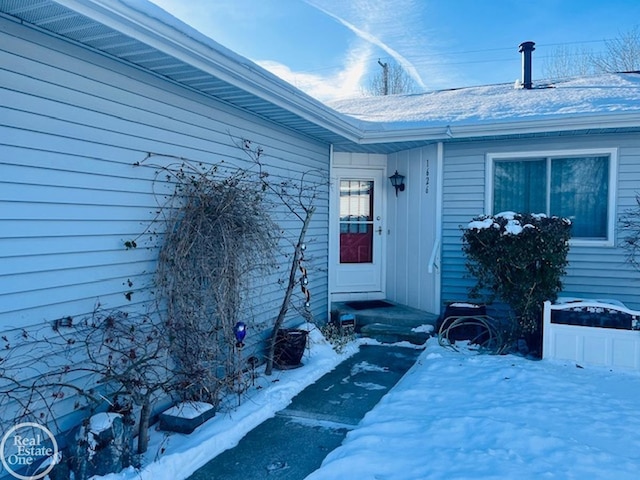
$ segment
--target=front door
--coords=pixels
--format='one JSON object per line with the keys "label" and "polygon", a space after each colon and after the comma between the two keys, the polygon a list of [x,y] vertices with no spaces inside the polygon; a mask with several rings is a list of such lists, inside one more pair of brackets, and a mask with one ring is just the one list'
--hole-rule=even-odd
{"label": "front door", "polygon": [[367,297],[382,296],[383,247],[382,190],[383,171],[375,169],[351,169],[335,168],[332,195],[333,247],[330,258],[332,269],[332,293],[342,294],[368,293]]}

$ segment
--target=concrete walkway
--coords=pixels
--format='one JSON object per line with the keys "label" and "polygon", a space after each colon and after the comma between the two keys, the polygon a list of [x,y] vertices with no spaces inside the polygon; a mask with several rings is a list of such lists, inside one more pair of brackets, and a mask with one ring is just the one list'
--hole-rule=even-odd
{"label": "concrete walkway", "polygon": [[358,352],[297,395],[289,406],[248,433],[235,448],[225,451],[193,474],[188,480],[249,480],[266,479],[301,480],[319,467],[328,453],[340,445],[349,430],[353,429],[360,421],[397,382],[415,362],[421,350],[392,346],[370,346],[364,345]]}

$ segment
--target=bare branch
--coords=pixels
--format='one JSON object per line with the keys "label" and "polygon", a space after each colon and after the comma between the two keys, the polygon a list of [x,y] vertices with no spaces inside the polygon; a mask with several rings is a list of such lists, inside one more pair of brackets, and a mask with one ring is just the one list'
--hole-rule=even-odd
{"label": "bare branch", "polygon": [[[420,89],[416,82],[410,77],[400,64],[392,62],[387,64],[386,68],[378,71],[371,79],[369,84],[364,93],[369,96],[376,96],[400,94],[405,94],[418,93]],[[388,76],[386,80],[386,93],[385,92],[385,75]]]}

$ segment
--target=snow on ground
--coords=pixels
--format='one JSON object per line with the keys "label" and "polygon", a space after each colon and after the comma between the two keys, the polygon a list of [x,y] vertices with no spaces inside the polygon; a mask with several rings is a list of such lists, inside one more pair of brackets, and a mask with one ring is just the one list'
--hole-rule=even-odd
{"label": "snow on ground", "polygon": [[151,430],[149,448],[142,461],[142,468],[137,470],[132,467],[122,472],[99,477],[93,477],[93,480],[177,480],[187,477],[220,453],[236,445],[244,435],[277,412],[285,408],[294,396],[358,350],[356,344],[351,345],[338,355],[313,325],[302,326],[310,331],[309,339],[310,345],[305,354],[302,368],[283,371],[275,370],[271,377],[260,376],[255,379],[255,383],[243,397],[239,407],[237,396],[228,398],[228,407],[189,435]]}
{"label": "snow on ground", "polygon": [[605,369],[547,360],[535,361],[516,356],[477,355],[467,350],[460,353],[439,346],[433,337],[417,363],[346,438],[341,447],[330,453],[319,470],[308,476],[307,480],[346,478],[349,472],[356,472],[359,479],[411,480],[492,479],[639,479],[640,466],[640,374],[633,372],[615,372]]}
{"label": "snow on ground", "polygon": [[[342,446],[330,453],[320,469],[310,475],[307,480],[346,478],[398,480],[483,479],[637,479],[640,466],[640,373],[584,366],[550,360],[534,361],[520,357],[480,355],[465,349],[458,352],[439,346],[436,338],[431,338],[416,364],[346,438]],[[335,353],[315,329],[310,336],[313,344],[302,369],[279,372],[272,378],[261,377],[258,382],[263,388],[253,390],[239,408],[218,415],[190,435],[170,434],[153,431],[151,445],[142,471],[131,470],[101,478],[105,480],[174,480],[186,477],[214,456],[237,443],[245,433],[287,406],[293,396],[356,351],[356,343],[340,356]],[[372,368],[364,363],[357,368]]]}

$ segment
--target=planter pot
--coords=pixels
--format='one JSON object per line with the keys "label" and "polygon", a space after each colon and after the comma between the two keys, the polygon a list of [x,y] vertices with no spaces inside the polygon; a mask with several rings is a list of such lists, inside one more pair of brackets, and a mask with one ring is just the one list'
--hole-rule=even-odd
{"label": "planter pot", "polygon": [[[443,313],[438,320],[436,327],[436,332],[447,329],[457,319],[461,317],[485,317],[487,314],[485,305],[478,305],[467,303],[454,303],[448,305]],[[451,342],[466,340],[471,340],[475,339],[476,343],[481,343],[486,340],[486,336],[482,336],[486,329],[478,324],[469,324],[453,327],[448,333],[447,337]]]}
{"label": "planter pot", "polygon": [[215,415],[215,407],[209,403],[201,402],[182,402],[162,413],[159,418],[159,428],[162,430],[188,434],[192,433],[196,428],[211,418]]}
{"label": "planter pot", "polygon": [[307,342],[308,331],[301,329],[280,329],[277,331],[274,355],[274,366],[279,369],[290,369],[302,366],[301,360],[304,354]]}

